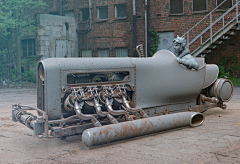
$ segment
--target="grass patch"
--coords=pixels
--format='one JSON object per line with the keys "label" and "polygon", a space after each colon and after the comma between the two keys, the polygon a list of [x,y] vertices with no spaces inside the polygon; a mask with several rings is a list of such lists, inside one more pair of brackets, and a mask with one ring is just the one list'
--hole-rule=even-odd
{"label": "grass patch", "polygon": [[232,81],[230,82],[232,82],[234,86],[240,86],[240,78],[230,78],[228,79]]}

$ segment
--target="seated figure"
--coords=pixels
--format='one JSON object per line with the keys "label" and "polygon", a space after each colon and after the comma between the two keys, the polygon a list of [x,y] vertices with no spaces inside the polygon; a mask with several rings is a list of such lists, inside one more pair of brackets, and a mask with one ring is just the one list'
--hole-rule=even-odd
{"label": "seated figure", "polygon": [[199,68],[199,64],[195,61],[194,57],[190,55],[190,51],[186,46],[186,40],[184,38],[177,36],[178,37],[173,40],[174,46],[175,54],[179,63],[185,68],[189,69],[193,69],[198,70]]}

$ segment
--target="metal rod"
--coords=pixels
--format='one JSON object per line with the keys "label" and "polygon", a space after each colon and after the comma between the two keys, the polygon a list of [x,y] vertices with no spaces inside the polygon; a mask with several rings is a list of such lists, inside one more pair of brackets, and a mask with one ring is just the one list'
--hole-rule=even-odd
{"label": "metal rod", "polygon": [[49,128],[48,123],[48,115],[44,115],[45,122],[44,125],[44,135],[47,139],[48,137],[48,126]]}
{"label": "metal rod", "polygon": [[238,24],[238,2],[239,4],[238,0],[236,0],[236,20]]}
{"label": "metal rod", "polygon": [[223,28],[225,23],[224,15],[223,18]]}
{"label": "metal rod", "polygon": [[30,108],[28,109],[22,109],[25,110],[36,110],[41,113],[44,114],[46,114],[45,111],[44,111],[40,109],[29,106],[25,105],[17,105],[22,108],[23,107]]}
{"label": "metal rod", "polygon": [[212,44],[212,25],[213,27],[212,22],[212,12],[210,15],[210,25],[211,23],[210,28],[211,26],[210,31],[211,42]]}
{"label": "metal rod", "polygon": [[114,141],[125,139],[157,132],[185,126],[190,126],[194,127],[198,126],[202,124],[204,120],[204,116],[200,113],[196,112],[180,112],[182,113],[169,114],[167,115],[148,118],[141,119],[133,121],[129,121],[121,123],[102,126],[103,127],[98,127],[85,130],[82,135],[82,139],[83,143],[87,146],[92,146],[100,144],[102,144]]}
{"label": "metal rod", "polygon": [[148,38],[147,33],[147,10],[145,10],[145,49],[146,57],[148,57],[148,53],[147,46],[148,42],[147,44],[147,36]]}

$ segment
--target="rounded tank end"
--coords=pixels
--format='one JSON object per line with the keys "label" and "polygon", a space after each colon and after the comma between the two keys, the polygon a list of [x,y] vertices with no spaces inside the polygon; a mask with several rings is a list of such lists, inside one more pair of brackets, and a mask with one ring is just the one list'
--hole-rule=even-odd
{"label": "rounded tank end", "polygon": [[89,146],[93,146],[93,144],[90,132],[88,130],[84,130],[81,137],[82,137],[82,141],[85,145],[89,147]]}

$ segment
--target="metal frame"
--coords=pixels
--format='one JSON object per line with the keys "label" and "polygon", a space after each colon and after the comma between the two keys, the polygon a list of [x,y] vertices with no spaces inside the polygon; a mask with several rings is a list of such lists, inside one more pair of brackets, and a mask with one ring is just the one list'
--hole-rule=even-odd
{"label": "metal frame", "polygon": [[[238,19],[240,15],[238,11],[238,6],[239,8],[240,1],[236,0],[236,4],[235,4],[223,14],[214,21],[213,20],[213,14],[218,11],[219,7],[223,5],[227,0],[225,0],[215,8],[201,20],[196,24],[181,37],[187,37],[187,44],[188,48],[195,43],[196,40],[200,39],[200,43],[198,43],[199,46],[194,50],[190,53],[192,54],[190,55],[197,56],[215,41],[234,26],[234,25],[238,24]],[[194,31],[198,25],[199,25],[203,22],[204,24],[209,21],[207,20],[210,19],[209,24],[209,26],[205,29],[193,39],[191,41],[190,38],[190,32]],[[236,9],[236,14],[230,21],[226,22],[225,17],[228,14]],[[222,21],[222,26],[218,31],[213,33],[213,26],[219,22]],[[203,36],[209,29],[210,31],[210,37],[203,42]],[[173,46],[172,44],[172,46],[168,48],[168,50]],[[206,46],[204,45],[208,44],[208,46]],[[221,34],[219,37],[218,34]]]}

